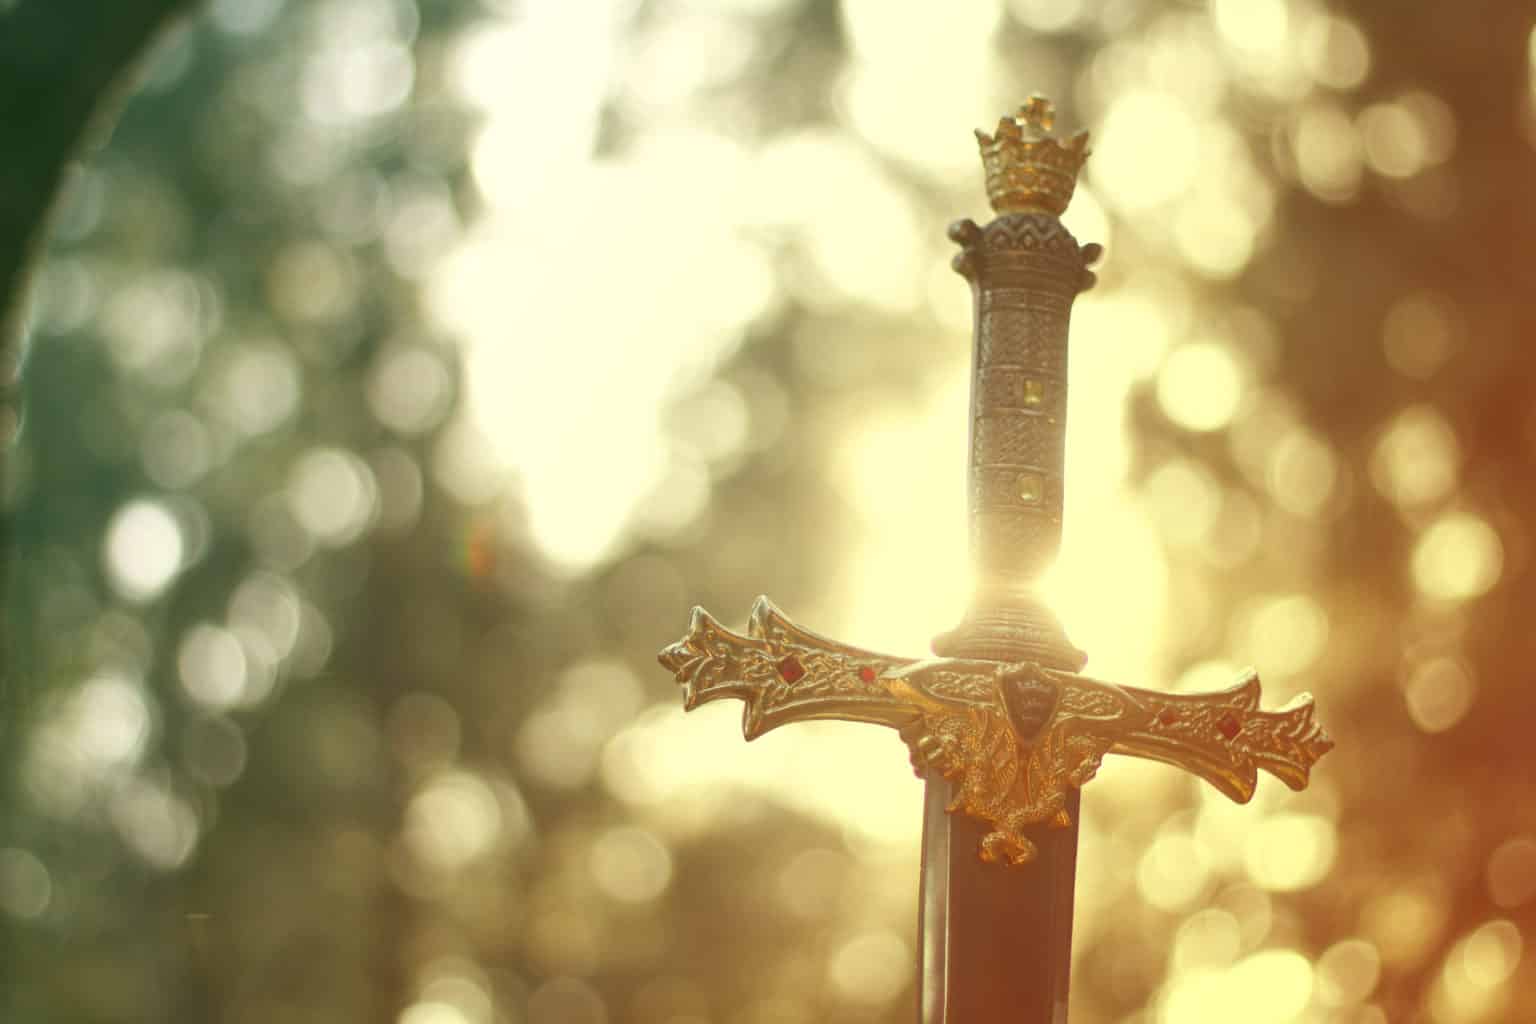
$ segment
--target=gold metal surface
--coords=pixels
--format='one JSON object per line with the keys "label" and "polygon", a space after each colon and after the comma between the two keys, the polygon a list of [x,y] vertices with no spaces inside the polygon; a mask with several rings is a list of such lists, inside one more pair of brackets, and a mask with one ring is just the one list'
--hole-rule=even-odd
{"label": "gold metal surface", "polygon": [[787,722],[826,719],[866,722],[898,729],[919,775],[935,770],[955,783],[955,798],[949,809],[971,815],[992,826],[979,851],[983,860],[1026,864],[1036,852],[1023,830],[1036,824],[1069,825],[1065,804],[1069,786],[1080,787],[1094,776],[1106,752],[1148,758],[1192,771],[1238,803],[1252,798],[1260,768],[1297,790],[1306,785],[1311,767],[1334,743],[1314,719],[1312,697],[1303,694],[1278,710],[1260,710],[1260,680],[1251,670],[1228,690],[1203,694],[1168,694],[1112,684],[1033,663],[948,658],[917,660],[882,655],[831,641],[796,626],[764,596],[754,603],[746,636],[728,630],[701,608],[694,609],[687,635],[661,652],[659,660],[683,685],[687,710],[717,699],[734,698],[744,701],[743,731],[748,741]]}
{"label": "gold metal surface", "polygon": [[1036,95],[1020,108],[1016,116],[1002,118],[994,135],[976,131],[986,174],[986,185],[991,205],[998,214],[1041,212],[1059,216],[1068,206],[1074,190],[1078,172],[1089,153],[1087,132],[1078,132],[1063,143],[1050,134],[1054,123],[1054,108],[1049,99]]}
{"label": "gold metal surface", "polygon": [[762,597],[754,606],[747,635],[735,634],[695,607],[688,634],[659,655],[684,687],[686,708],[728,697],[744,701],[743,731],[749,740],[786,722],[823,718],[862,721],[898,729],[919,775],[948,778],[954,795],[949,810],[975,816],[990,827],[979,848],[983,860],[1027,864],[1038,852],[1024,830],[1040,824],[1069,827],[1068,796],[1093,777],[1107,752],[1162,761],[1194,772],[1240,803],[1252,797],[1260,768],[1299,790],[1332,741],[1313,719],[1312,698],[1304,694],[1278,710],[1261,711],[1259,678],[1251,670],[1226,691],[1199,695],[1165,694],[1107,683],[1077,674],[1086,661],[1033,586],[1060,549],[1064,492],[1069,320],[1075,296],[1093,286],[1100,245],[1079,243],[1060,221],[1088,151],[1085,131],[1062,142],[1051,134],[1055,114],[1050,102],[1036,95],[991,135],[977,131],[990,199],[999,216],[983,227],[968,219],[951,224],[948,235],[960,248],[952,264],[973,286],[974,306],[968,505],[971,556],[978,584],[961,624],[933,641],[938,660],[914,660],[881,655],[824,639],[793,624]]}

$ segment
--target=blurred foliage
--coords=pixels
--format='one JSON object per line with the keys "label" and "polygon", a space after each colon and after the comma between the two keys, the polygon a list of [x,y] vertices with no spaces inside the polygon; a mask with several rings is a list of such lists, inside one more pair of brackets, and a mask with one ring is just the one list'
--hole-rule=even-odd
{"label": "blurred foliage", "polygon": [[[1073,428],[1065,618],[1100,673],[1143,685],[1205,686],[1252,659],[1276,698],[1310,687],[1339,743],[1305,796],[1274,792],[1239,810],[1160,768],[1114,766],[1086,797],[1073,1021],[1516,1021],[1536,1018],[1536,835],[1531,544],[1536,381],[1521,243],[1536,235],[1536,15],[1506,4],[1331,7],[1300,0],[978,2],[953,6],[758,0],[601,4],[491,0],[217,0],[158,46],[110,140],[75,167],[31,296],[23,422],[7,457],[7,707],[0,845],[5,1021],[398,1021],[402,1024],[750,1024],[910,1020],[917,805],[895,743],[813,728],[742,749],[729,714],[682,721],[654,651],[680,633],[691,603],[741,612],[763,591],[818,629],[943,629],[958,547],[966,306],[943,241],[944,219],[980,211],[979,174],[965,134],[1037,88],[1097,135],[1073,230],[1110,243],[1099,290],[1078,303]],[[0,0],[0,52],[13,70],[34,32],[123,47],[133,41],[43,0]],[[8,169],[56,158],[75,113],[5,121]],[[61,61],[54,87],[99,88]],[[904,839],[867,822],[910,820]],[[47,187],[19,212],[36,224]]]}

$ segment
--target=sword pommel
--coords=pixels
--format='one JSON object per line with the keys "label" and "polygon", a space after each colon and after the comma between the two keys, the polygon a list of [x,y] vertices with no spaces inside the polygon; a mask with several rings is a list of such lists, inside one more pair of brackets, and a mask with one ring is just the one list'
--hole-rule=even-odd
{"label": "sword pommel", "polygon": [[1086,132],[1062,144],[1049,131],[1055,117],[1050,103],[1037,95],[1013,118],[1003,118],[995,137],[979,133],[990,201],[1000,215],[984,227],[966,219],[951,226],[949,236],[961,247],[952,264],[973,286],[974,308],[969,485],[970,551],[979,586],[963,624],[935,641],[934,651],[946,656],[1015,661],[1027,660],[1066,670],[1079,670],[1087,659],[1068,640],[1053,615],[1032,592],[1034,582],[1056,557],[1060,543],[1063,504],[1069,321],[1074,297],[1096,281],[1089,267],[1102,251],[1098,244],[1080,245],[1058,218],[1072,196],[1078,172],[1088,154]]}
{"label": "sword pommel", "polygon": [[994,134],[976,133],[986,173],[986,186],[992,206],[998,214],[1040,212],[1058,217],[1069,205],[1082,164],[1089,154],[1087,131],[1080,131],[1064,142],[1052,135],[1055,114],[1052,102],[1039,94],[1030,97],[1015,116],[1001,118]]}

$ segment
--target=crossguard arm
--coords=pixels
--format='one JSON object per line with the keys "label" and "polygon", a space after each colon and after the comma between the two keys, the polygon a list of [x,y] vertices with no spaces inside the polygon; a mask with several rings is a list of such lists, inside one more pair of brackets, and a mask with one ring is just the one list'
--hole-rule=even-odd
{"label": "crossguard arm", "polygon": [[1124,720],[1109,752],[1164,762],[1196,773],[1239,804],[1249,801],[1257,788],[1257,770],[1263,769],[1298,792],[1308,785],[1311,766],[1334,745],[1332,739],[1316,721],[1313,697],[1303,692],[1278,710],[1261,710],[1261,685],[1257,672],[1249,668],[1235,685],[1217,693],[1171,694],[1126,687],[1124,692],[1135,697],[1143,713]]}
{"label": "crossguard arm", "polygon": [[701,608],[694,608],[687,635],[661,652],[658,659],[683,686],[685,710],[725,697],[744,701],[743,731],[748,741],[787,722],[822,719],[859,721],[898,729],[920,774],[935,771],[956,783],[952,810],[962,810],[994,826],[982,844],[982,858],[1024,863],[1035,855],[1024,828],[1043,822],[1066,825],[1066,789],[1091,780],[1106,752],[1166,762],[1199,775],[1236,802],[1247,802],[1255,792],[1259,768],[1298,790],[1306,786],[1312,765],[1334,745],[1315,719],[1312,698],[1304,693],[1279,710],[1261,710],[1259,678],[1251,670],[1228,690],[1202,694],[1171,694],[1120,686],[1030,663],[953,659],[916,660],[887,656],[838,643],[796,626],[764,596],[752,608],[747,636],[731,632]]}
{"label": "crossguard arm", "polygon": [[880,682],[882,676],[911,662],[836,643],[794,625],[764,596],[754,602],[746,637],[728,630],[701,607],[694,607],[686,636],[662,650],[658,658],[683,687],[685,711],[718,699],[735,698],[744,701],[743,734],[749,741],[786,722],[825,719],[848,720],[900,728],[917,718],[917,709],[892,696]]}

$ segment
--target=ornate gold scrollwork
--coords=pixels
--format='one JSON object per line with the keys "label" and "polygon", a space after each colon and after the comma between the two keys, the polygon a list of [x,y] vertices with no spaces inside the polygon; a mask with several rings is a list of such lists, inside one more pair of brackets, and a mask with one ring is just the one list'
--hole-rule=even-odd
{"label": "ornate gold scrollwork", "polygon": [[840,644],[800,628],[763,596],[754,605],[745,636],[726,629],[701,608],[694,608],[688,633],[658,656],[683,687],[686,709],[717,699],[736,698],[744,702],[743,732],[749,740],[788,722],[818,719],[861,721],[895,728],[906,743],[919,776],[935,771],[955,784],[951,808],[991,825],[979,851],[983,860],[1026,864],[1036,852],[1023,830],[1036,824],[1067,826],[1067,786],[1081,786],[1094,776],[1106,752],[1158,760],[1193,772],[1239,803],[1252,798],[1261,768],[1298,790],[1306,786],[1312,766],[1334,743],[1315,721],[1312,698],[1304,693],[1276,711],[1261,710],[1259,677],[1251,670],[1228,690],[1202,694],[1170,694],[1120,686],[1027,662],[998,662],[948,658],[917,660],[888,656]]}

